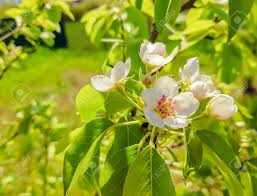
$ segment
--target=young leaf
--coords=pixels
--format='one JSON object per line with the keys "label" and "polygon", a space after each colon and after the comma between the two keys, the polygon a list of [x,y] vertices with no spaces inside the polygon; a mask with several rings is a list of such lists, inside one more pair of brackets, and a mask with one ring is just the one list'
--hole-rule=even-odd
{"label": "young leaf", "polygon": [[180,0],[155,0],[155,21],[158,31],[161,31],[166,23],[171,23],[172,25],[175,21],[179,13],[180,9]]}
{"label": "young leaf", "polygon": [[134,161],[135,160],[137,155],[138,145],[133,145],[122,149],[113,155],[108,157],[107,158],[106,162],[102,171],[100,179],[100,183],[102,196],[107,196],[122,195],[123,188],[126,176],[130,166]]}
{"label": "young leaf", "polygon": [[229,0],[229,16],[228,35],[228,41],[234,36],[241,25],[247,17],[247,16],[250,11],[254,1],[252,0]]}
{"label": "young leaf", "polygon": [[107,95],[105,102],[105,107],[108,114],[113,114],[117,112],[120,112],[131,107],[131,105],[124,96],[122,96],[119,92],[115,91],[110,91]]}
{"label": "young leaf", "polygon": [[170,172],[165,162],[161,157],[156,150],[150,146],[149,146],[142,150],[130,168],[128,174],[126,178],[123,192],[123,196],[145,196],[149,195],[154,196],[167,195],[171,196],[175,195],[175,190],[173,182],[171,177]]}
{"label": "young leaf", "polygon": [[91,87],[91,85],[87,85],[81,89],[76,98],[76,107],[81,117],[85,122],[89,122],[91,120],[95,118],[98,111],[105,110],[104,105],[104,99],[103,95]]}
{"label": "young leaf", "polygon": [[[90,165],[89,165],[92,158],[95,165],[94,169],[98,168],[99,160],[99,156],[93,156],[94,154],[99,155],[99,147],[101,139],[104,135],[106,129],[112,125],[110,121],[102,119],[97,119],[90,122],[83,128],[82,128],[77,136],[67,149],[65,153],[64,162],[64,190],[65,194],[71,186],[72,181],[74,181],[74,175],[82,175],[86,172]],[[80,170],[82,172],[78,172],[81,166],[82,160],[86,157],[88,161],[88,166],[84,170]],[[86,173],[89,174],[95,174],[95,171],[91,170]],[[89,152],[92,154],[88,156]]]}

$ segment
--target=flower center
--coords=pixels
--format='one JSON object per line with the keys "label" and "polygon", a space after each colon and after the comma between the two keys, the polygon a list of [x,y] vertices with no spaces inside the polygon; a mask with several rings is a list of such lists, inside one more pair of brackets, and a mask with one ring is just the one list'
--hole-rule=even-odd
{"label": "flower center", "polygon": [[170,116],[174,116],[175,114],[175,100],[173,100],[164,95],[163,94],[161,98],[158,102],[156,108],[156,112],[160,114],[159,115],[163,118],[169,117]]}

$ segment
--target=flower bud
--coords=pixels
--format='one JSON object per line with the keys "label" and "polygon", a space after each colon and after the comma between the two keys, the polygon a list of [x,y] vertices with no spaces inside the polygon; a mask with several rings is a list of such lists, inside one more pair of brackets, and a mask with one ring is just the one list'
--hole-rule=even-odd
{"label": "flower bud", "polygon": [[206,98],[208,89],[207,88],[204,82],[200,81],[196,81],[198,82],[194,82],[189,88],[189,91],[193,93],[193,94],[198,100],[202,100],[202,99]]}
{"label": "flower bud", "polygon": [[231,96],[223,94],[221,94],[212,98],[209,103],[207,107],[207,111],[209,115],[210,116],[220,120],[225,120],[231,117],[238,109],[234,102],[234,100]]}

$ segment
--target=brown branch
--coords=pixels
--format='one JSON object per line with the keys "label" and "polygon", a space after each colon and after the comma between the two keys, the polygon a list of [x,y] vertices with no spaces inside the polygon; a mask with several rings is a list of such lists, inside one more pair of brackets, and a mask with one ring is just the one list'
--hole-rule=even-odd
{"label": "brown branch", "polygon": [[150,40],[152,43],[156,42],[157,38],[159,34],[159,32],[155,23],[153,23],[152,28],[151,37],[150,35]]}
{"label": "brown branch", "polygon": [[189,0],[189,1],[182,5],[181,10],[182,11],[184,11],[191,8],[194,8],[194,3],[197,1],[195,0]]}

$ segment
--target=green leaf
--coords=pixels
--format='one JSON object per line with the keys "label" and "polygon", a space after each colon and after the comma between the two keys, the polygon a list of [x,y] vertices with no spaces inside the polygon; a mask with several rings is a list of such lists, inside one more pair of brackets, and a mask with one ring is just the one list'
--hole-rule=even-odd
{"label": "green leaf", "polygon": [[87,85],[81,89],[76,98],[76,107],[83,121],[88,122],[96,117],[96,116],[99,111],[105,111],[104,103],[104,99],[103,95],[91,87],[91,85]]}
{"label": "green leaf", "polygon": [[242,57],[240,49],[235,46],[236,45],[230,44],[225,44],[223,50],[221,58],[221,60],[219,63],[219,70],[218,75],[221,81],[228,83],[230,83],[235,80],[238,75],[239,75],[242,63]]}
{"label": "green leaf", "polygon": [[[87,169],[87,167],[85,170],[78,174],[77,170],[79,169],[80,162],[84,159],[85,155],[89,153],[90,149],[92,151],[91,147],[92,147],[94,142],[100,140],[97,138],[102,137],[102,136],[105,130],[113,124],[109,121],[104,119],[97,119],[90,122],[84,127],[80,129],[78,134],[72,143],[70,144],[65,153],[64,162],[64,192],[66,193],[70,187],[74,177],[76,171],[76,175],[83,175]],[[95,157],[91,155],[91,157],[87,159],[91,162],[91,158],[95,159],[93,160],[95,164],[95,170],[98,166],[99,162],[99,158],[100,157],[96,156]],[[99,145],[94,144],[95,147],[94,152],[99,155]],[[88,175],[92,174],[92,176],[96,172],[90,169],[87,173]]]}
{"label": "green leaf", "polygon": [[186,134],[185,136],[187,141],[186,144],[186,149],[187,149],[186,153],[186,157],[185,166],[183,172],[184,177],[186,177],[189,175],[191,171],[195,169],[196,170],[200,168],[202,160],[203,152],[202,144],[200,140],[190,128],[188,128],[185,130]]}
{"label": "green leaf", "polygon": [[120,150],[115,154],[111,156],[107,157],[107,159],[101,174],[100,180],[101,190],[102,196],[111,196],[122,195],[123,188],[126,176],[130,166],[134,161],[135,160],[137,155],[138,145],[135,145],[124,148]]}
{"label": "green leaf", "polygon": [[150,31],[148,21],[146,17],[136,8],[134,6],[126,7],[127,17],[125,20],[125,24],[132,24],[135,29],[138,29],[137,37],[145,38],[145,39],[149,37],[150,35]]}
{"label": "green leaf", "polygon": [[137,144],[140,142],[143,136],[143,133],[140,125],[135,124],[130,126],[120,127],[116,128],[114,139],[112,146],[108,153],[107,157],[111,156],[117,153],[120,149],[125,148],[132,145]]}
{"label": "green leaf", "polygon": [[126,91],[133,95],[133,94],[136,95],[140,96],[145,87],[142,83],[138,81],[133,79],[129,79],[125,84],[125,87]]}
{"label": "green leaf", "polygon": [[239,175],[239,171],[240,165],[237,161],[235,154],[234,154],[232,149],[228,146],[224,139],[218,135],[212,132],[205,130],[198,130],[200,131],[196,131],[196,133],[199,137],[201,141],[205,144],[205,149],[207,153],[207,154],[218,168],[222,174],[226,183],[228,190],[229,191],[231,196],[242,195],[244,195],[242,187],[238,179]]}
{"label": "green leaf", "polygon": [[232,149],[231,148],[222,137],[213,132],[205,130],[198,130],[200,131],[196,131],[196,133],[199,137],[202,142],[211,148],[213,152],[215,152],[220,159],[236,174],[234,175],[239,175],[239,168],[237,168],[237,163],[238,165],[237,159]]}
{"label": "green leaf", "polygon": [[180,9],[180,0],[155,0],[155,21],[157,27],[159,31],[161,31],[166,23],[168,23],[173,24],[175,21],[179,13]]}
{"label": "green leaf", "polygon": [[171,196],[175,195],[175,190],[173,182],[171,177],[170,172],[165,162],[158,153],[155,149],[149,146],[142,150],[130,168],[128,174],[126,178],[123,192],[123,196],[147,196],[149,195],[154,196],[167,195]]}
{"label": "green leaf", "polygon": [[[137,145],[143,137],[143,133],[139,125],[131,125],[129,126],[119,127],[115,129],[115,134],[111,149],[108,152],[106,160],[105,165],[101,174],[100,182],[102,189],[101,188],[102,195],[122,195],[123,187],[128,169],[131,161],[135,158],[138,146],[135,146],[136,143]],[[130,162],[126,164],[126,160]],[[130,150],[130,146],[135,145],[133,146]],[[132,151],[135,151],[132,155]],[[112,171],[115,169],[116,171]]]}
{"label": "green leaf", "polygon": [[71,11],[69,6],[66,2],[62,1],[55,1],[53,5],[60,7],[65,15],[67,15],[71,20],[75,20],[74,16]]}
{"label": "green leaf", "polygon": [[115,91],[109,91],[109,92],[106,98],[105,103],[105,107],[108,114],[114,114],[118,112],[120,112],[131,107],[131,105],[124,96],[122,96],[119,92]]}
{"label": "green leaf", "polygon": [[241,181],[243,188],[244,186],[245,194],[248,196],[255,196],[256,194],[255,195],[253,186],[255,185],[256,186],[254,183],[254,179],[252,177],[251,173],[247,171],[247,172],[242,173],[241,176]]}
{"label": "green leaf", "polygon": [[210,148],[206,146],[205,147],[206,152],[210,158],[218,168],[223,176],[229,192],[230,194],[230,196],[233,196],[244,195],[244,192],[240,183],[236,175],[232,172],[230,167],[222,161],[220,157]]}
{"label": "green leaf", "polygon": [[253,4],[254,0],[229,0],[229,16],[228,35],[228,41],[234,36],[241,25],[247,17],[247,16],[250,11]]}
{"label": "green leaf", "polygon": [[136,7],[140,10],[142,7],[143,0],[136,0]]}

